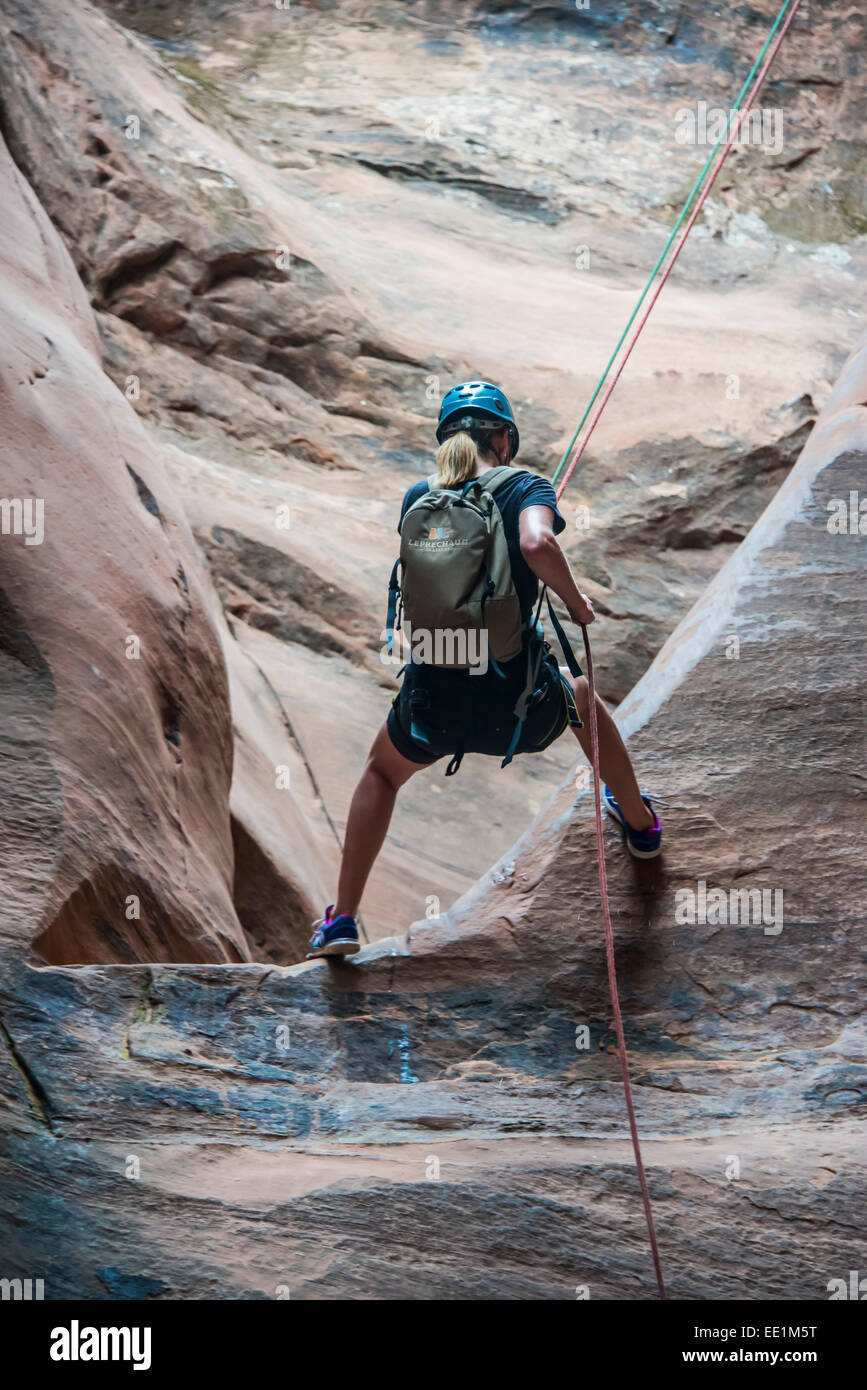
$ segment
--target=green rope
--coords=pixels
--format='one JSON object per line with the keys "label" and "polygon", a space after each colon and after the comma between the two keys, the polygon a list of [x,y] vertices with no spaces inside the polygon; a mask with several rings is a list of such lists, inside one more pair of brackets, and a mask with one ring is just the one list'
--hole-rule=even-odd
{"label": "green rope", "polygon": [[793,0],[785,0],[782,7],[762,49],[757,58],[727,118],[725,127],[689,194],[681,212],[610,357],[577,427],[552,477],[552,484],[556,482],[570,455],[572,450],[623,343],[682,224],[689,211],[719,148],[727,138],[732,117],[737,111],[789,7]]}

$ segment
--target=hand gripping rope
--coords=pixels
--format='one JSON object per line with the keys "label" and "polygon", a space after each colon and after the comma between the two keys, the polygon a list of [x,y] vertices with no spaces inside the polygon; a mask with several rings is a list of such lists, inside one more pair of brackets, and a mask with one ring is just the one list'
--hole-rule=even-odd
{"label": "hand gripping rope", "polygon": [[[786,0],[752,69],[728,117],[724,134],[729,136],[723,148],[721,135],[692,190],[615,348],[554,475],[554,483],[569,460],[556,492],[558,503],[616,386],[626,363],[727,156],[777,54],[802,0]],[[594,672],[587,627],[582,625],[589,691],[589,720],[594,780],[595,818],[599,885],[604,925],[608,978],[625,1099],[637,1173],[642,1197],[659,1296],[663,1300],[666,1295],[647,1182],[634,1110],[627,1053],[617,983],[604,849]],[[631,335],[630,330],[660,270],[650,301]],[[601,391],[602,397],[576,447],[576,441]],[[627,345],[609,382],[608,375],[625,341]],[[686,222],[678,239],[678,232],[686,217]]]}

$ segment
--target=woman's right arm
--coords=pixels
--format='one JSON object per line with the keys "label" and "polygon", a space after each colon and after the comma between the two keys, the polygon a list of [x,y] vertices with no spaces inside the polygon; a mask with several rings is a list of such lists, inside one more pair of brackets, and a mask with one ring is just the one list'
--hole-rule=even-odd
{"label": "woman's right arm", "polygon": [[573,621],[586,626],[595,619],[591,600],[577,588],[567,559],[553,533],[554,511],[550,506],[533,505],[521,511],[519,519],[520,549],[527,564],[540,581],[551,589],[563,602]]}

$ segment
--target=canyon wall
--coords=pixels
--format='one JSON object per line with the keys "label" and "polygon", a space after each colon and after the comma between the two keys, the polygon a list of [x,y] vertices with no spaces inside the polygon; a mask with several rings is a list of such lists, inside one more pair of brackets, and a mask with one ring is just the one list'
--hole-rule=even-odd
{"label": "canyon wall", "polygon": [[[432,412],[427,380],[481,365],[518,382],[530,462],[544,470],[599,362],[569,359],[578,301],[588,338],[609,340],[625,306],[624,267],[652,264],[664,219],[649,134],[684,91],[731,87],[733,17],[705,54],[702,15],[627,6],[556,47],[544,7],[498,8],[499,26],[433,30],[357,5],[337,21],[312,6],[280,34],[233,4],[189,7],[177,33],[160,35],[163,5],[44,8],[9,0],[0,23],[4,64],[0,287],[4,320],[2,605],[3,915],[0,927],[0,1251],[3,1277],[45,1278],[47,1298],[511,1298],[653,1298],[655,1291],[610,1024],[589,780],[570,748],[506,776],[482,767],[446,803],[436,774],[404,806],[371,895],[371,944],[345,964],[292,964],[333,877],[345,798],[394,681],[379,659],[378,605],[401,489],[426,468]],[[839,32],[794,36],[786,94],[808,156],[748,165],[768,200],[757,228],[739,175],[671,292],[606,439],[588,461],[574,504],[591,503],[591,527],[570,543],[602,612],[591,634],[643,783],[666,796],[663,859],[632,862],[612,825],[605,832],[618,967],[640,1126],[670,1295],[687,1299],[818,1299],[861,1260],[867,1063],[863,1022],[864,484],[867,455],[867,348],[850,301],[864,252],[846,182],[859,157],[849,105],[861,82],[851,20],[835,12]],[[544,77],[558,94],[572,63],[601,111],[597,151],[533,145],[558,110],[524,120]],[[779,194],[788,183],[813,208],[810,161],[825,175],[836,157],[837,201],[819,241]],[[565,196],[577,171],[604,275],[575,283],[572,260],[582,217]],[[467,107],[430,107],[417,73],[434,71],[456,101],[471,70]],[[357,68],[359,85],[340,105],[327,98]],[[749,10],[748,38],[768,19],[764,4]],[[449,140],[423,134],[438,109]],[[672,199],[687,167],[664,177]]]}
{"label": "canyon wall", "polygon": [[[0,18],[0,123],[14,158],[66,244],[97,320],[104,369],[127,397],[172,483],[225,616],[228,664],[251,690],[235,753],[236,906],[259,959],[296,961],[311,919],[330,898],[350,791],[397,684],[381,658],[385,589],[402,491],[430,471],[438,396],[456,379],[480,373],[502,383],[516,406],[523,444],[518,462],[551,474],[708,148],[681,140],[684,110],[729,106],[778,8],[769,0],[726,13],[672,3],[571,6],[250,5],[202,0],[182,6],[123,0],[50,9],[31,0],[7,0]],[[857,286],[865,271],[864,14],[838,4],[798,16],[765,90],[769,140],[735,148],[564,501],[568,553],[601,618],[595,631],[599,685],[611,701],[622,699],[743,537],[790,470],[857,334]],[[447,907],[499,858],[577,762],[568,740],[502,772],[491,760],[468,758],[454,787],[438,774],[408,789],[365,901],[365,927],[376,939],[438,904]],[[274,784],[286,766],[298,798]]]}

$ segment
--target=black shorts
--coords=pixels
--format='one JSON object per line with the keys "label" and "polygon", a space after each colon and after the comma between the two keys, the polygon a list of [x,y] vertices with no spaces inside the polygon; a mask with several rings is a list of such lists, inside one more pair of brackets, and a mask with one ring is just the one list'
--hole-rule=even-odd
{"label": "black shorts", "polygon": [[[483,676],[471,676],[465,671],[448,671],[410,663],[405,669],[402,688],[393,701],[385,724],[392,743],[402,756],[415,763],[428,766],[445,756],[473,752],[504,758],[516,731],[515,704],[526,684],[526,655],[521,655],[505,667],[505,677],[499,677],[492,669]],[[528,704],[524,726],[514,753],[542,751],[569,727],[582,727],[569,681],[546,646],[534,692]]]}

